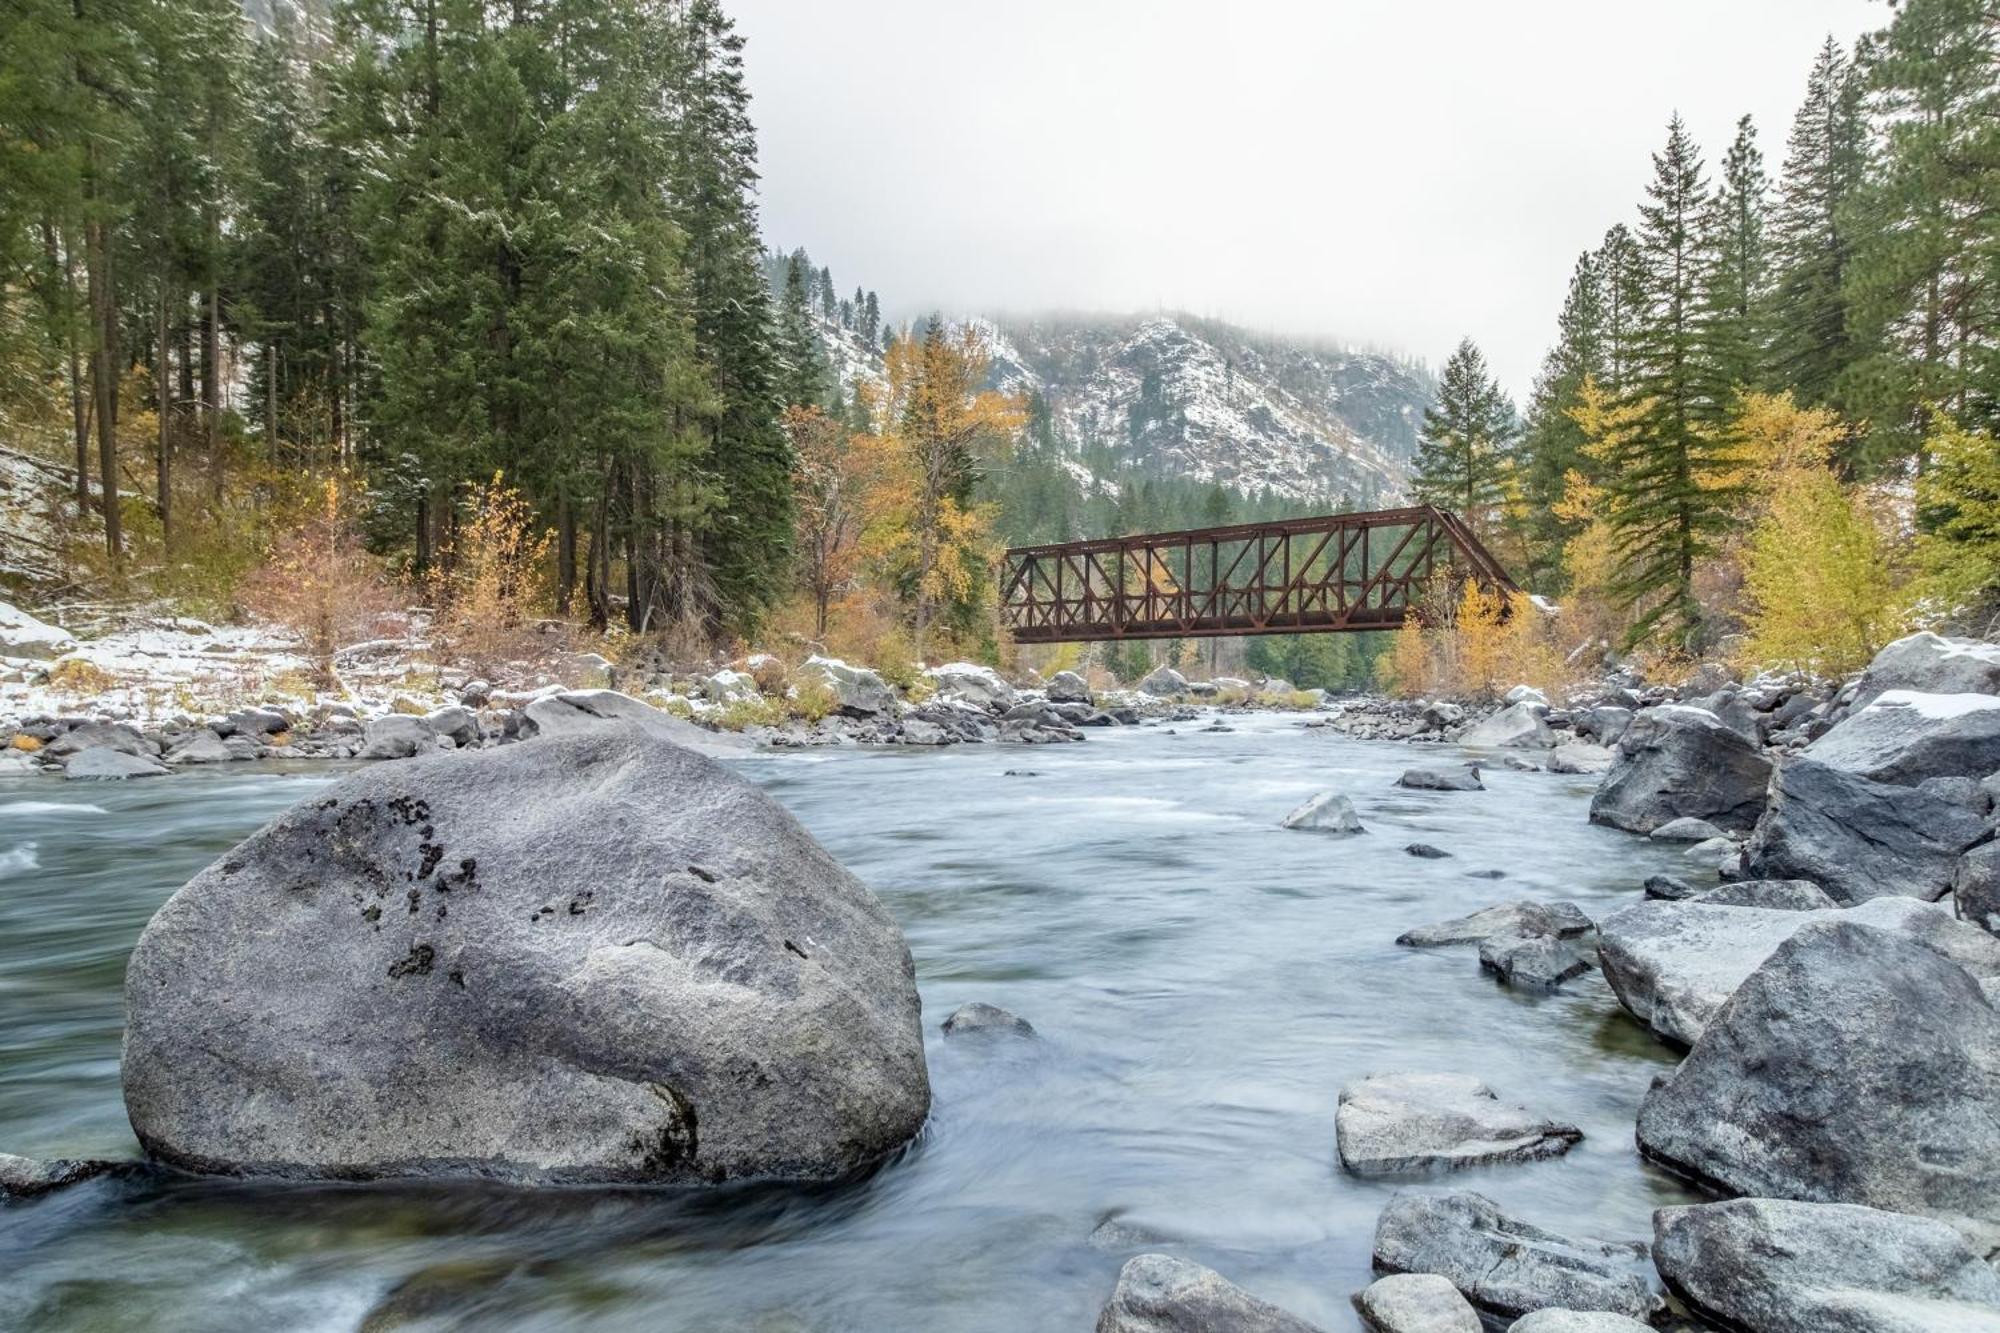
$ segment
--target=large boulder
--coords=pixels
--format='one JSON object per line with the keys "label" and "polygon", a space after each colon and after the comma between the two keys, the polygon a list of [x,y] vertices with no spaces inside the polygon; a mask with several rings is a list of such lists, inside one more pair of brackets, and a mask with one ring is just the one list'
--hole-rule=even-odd
{"label": "large boulder", "polygon": [[169,770],[155,759],[106,747],[87,749],[71,756],[63,766],[65,778],[71,780],[118,780],[165,775]]}
{"label": "large boulder", "polygon": [[2000,1024],[1993,1001],[1966,969],[1913,940],[1851,921],[1814,921],[1795,933],[1738,990],[1671,1077],[1655,1084],[1643,1100],[1636,1127],[1640,1149],[1657,1162],[1738,1195],[1858,1204],[1937,1217],[1967,1233],[1982,1254],[2000,1246]]}
{"label": "large boulder", "polygon": [[1547,748],[1556,744],[1556,736],[1546,722],[1547,704],[1530,699],[1510,704],[1467,729],[1457,738],[1461,745],[1478,748]]}
{"label": "large boulder", "polygon": [[641,700],[607,689],[562,692],[534,699],[524,708],[520,728],[521,738],[639,733],[711,756],[738,753],[749,747],[742,736],[711,732],[659,710]]}
{"label": "large boulder", "polygon": [[1890,689],[1804,748],[1804,756],[1833,768],[1879,782],[1913,786],[1928,779],[1946,777],[1978,779],[2000,769],[2000,696],[1975,693],[1933,694]]}
{"label": "large boulder", "polygon": [[1004,711],[1014,706],[1018,697],[1014,687],[990,667],[972,663],[956,662],[928,669],[926,675],[933,683],[939,698],[973,705],[993,711]]}
{"label": "large boulder", "polygon": [[2000,1275],[1968,1246],[1957,1230],[1937,1221],[1855,1205],[1812,1203],[1760,1198],[1660,1209],[1654,1216],[1654,1261],[1669,1287],[1693,1311],[1718,1326],[1777,1333],[2000,1333]]}
{"label": "large boulder", "polygon": [[1161,1254],[1142,1254],[1124,1263],[1112,1295],[1095,1324],[1096,1333],[1238,1333],[1317,1333],[1316,1327],[1234,1285],[1214,1271],[1188,1261]]}
{"label": "large boulder", "polygon": [[1953,882],[1953,898],[1958,916],[1996,935],[2000,935],[2000,841],[1985,843],[1966,853],[1955,870]]}
{"label": "large boulder", "polygon": [[1395,1073],[1369,1076],[1341,1090],[1336,1117],[1337,1150],[1343,1167],[1354,1175],[1372,1177],[1455,1169],[1497,1162],[1529,1161],[1563,1154],[1584,1136],[1578,1127],[1500,1100],[1494,1091],[1474,1076],[1454,1074]]}
{"label": "large boulder", "polygon": [[368,722],[363,745],[355,757],[365,760],[386,760],[405,759],[435,751],[437,747],[436,734],[425,717],[391,713]]}
{"label": "large boulder", "polygon": [[1849,921],[1896,932],[1983,976],[2000,975],[2000,941],[1955,918],[1943,907],[1906,897],[1884,897],[1846,911],[1734,906],[1703,900],[1644,900],[1612,913],[1600,923],[1598,950],[1600,967],[1622,1005],[1656,1034],[1681,1045],[1692,1045],[1740,987],[1787,939],[1816,921]]}
{"label": "large boulder", "polygon": [[1772,806],[1745,849],[1744,873],[1756,878],[1804,878],[1819,883],[1837,902],[1854,903],[1882,895],[1899,894],[1934,900],[1948,892],[1960,854],[1987,835],[1985,819],[1965,805],[1917,788],[1880,783],[1801,755],[1782,764],[1772,785]]}
{"label": "large boulder", "polygon": [[1929,632],[1920,632],[1895,641],[1877,653],[1858,684],[1854,705],[1862,708],[1887,691],[1900,689],[1943,694],[1963,693],[2000,694],[2000,645],[1968,639],[1943,637]]}
{"label": "large boulder", "polygon": [[1406,789],[1458,792],[1485,790],[1477,767],[1468,766],[1453,767],[1419,767],[1406,769],[1397,780],[1396,785]]}
{"label": "large boulder", "polygon": [[1189,683],[1180,672],[1168,666],[1162,665],[1149,672],[1138,684],[1137,688],[1145,694],[1158,697],[1169,697],[1187,693]]}
{"label": "large boulder", "polygon": [[850,716],[867,717],[886,714],[893,715],[898,704],[894,690],[872,668],[852,666],[841,660],[814,655],[800,667],[800,675],[815,677],[830,689],[838,700],[839,711]]}
{"label": "large boulder", "polygon": [[1094,702],[1093,696],[1088,684],[1083,676],[1073,671],[1059,671],[1049,678],[1044,695],[1051,703],[1075,703],[1088,705]]}
{"label": "large boulder", "polygon": [[1619,743],[1619,757],[1591,800],[1590,821],[1644,834],[1683,816],[1704,819],[1725,830],[1749,831],[1763,809],[1772,766],[1757,744],[1705,710],[1679,705],[1664,705],[1639,713]]}
{"label": "large boulder", "polygon": [[1339,793],[1329,791],[1318,793],[1290,812],[1281,822],[1284,828],[1329,833],[1338,836],[1349,836],[1365,832],[1351,801]]}
{"label": "large boulder", "polygon": [[1548,760],[1548,771],[1559,774],[1592,775],[1608,772],[1616,763],[1616,754],[1610,749],[1600,745],[1574,740],[1559,744],[1551,750]]}
{"label": "large boulder", "polygon": [[351,1179],[460,1173],[514,1182],[706,1183],[753,1177],[832,1179],[882,1158],[919,1130],[930,1103],[911,958],[895,922],[877,900],[762,791],[706,758],[637,732],[612,729],[365,769],[279,817],[175,893],[148,924],[127,966],[123,1089],[133,1129],[149,1154],[190,1171]]}
{"label": "large boulder", "polygon": [[1394,1274],[1380,1278],[1353,1296],[1353,1304],[1365,1327],[1375,1333],[1481,1333],[1481,1323],[1476,1311],[1447,1279],[1431,1274]]}
{"label": "large boulder", "polygon": [[1644,1242],[1611,1242],[1553,1234],[1506,1213],[1490,1199],[1469,1191],[1440,1195],[1396,1194],[1379,1216],[1374,1243],[1374,1264],[1382,1272],[1432,1273],[1447,1278],[1475,1306],[1496,1319],[1507,1320],[1541,1308],[1618,1312],[1642,1321],[1665,1309],[1665,1301],[1654,1286]]}
{"label": "large boulder", "polygon": [[40,620],[10,603],[0,600],[0,657],[53,660],[77,649],[78,643],[69,633],[59,627]]}
{"label": "large boulder", "polygon": [[44,758],[64,759],[90,750],[102,749],[148,759],[157,752],[136,729],[123,723],[91,721],[82,723],[62,733],[44,747]]}

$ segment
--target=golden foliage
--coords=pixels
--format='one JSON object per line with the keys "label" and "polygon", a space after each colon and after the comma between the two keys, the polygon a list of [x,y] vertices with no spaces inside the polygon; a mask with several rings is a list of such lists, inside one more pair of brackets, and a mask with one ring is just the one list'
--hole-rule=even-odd
{"label": "golden foliage", "polygon": [[[1926,441],[1930,462],[1917,484],[1917,510],[1924,529],[1916,550],[1923,575],[1922,590],[1956,617],[1989,613],[2000,599],[2000,441],[1984,431],[1967,430],[1943,421]],[[1972,628],[1983,633],[1985,626],[1975,623]]]}
{"label": "golden foliage", "polygon": [[262,564],[239,584],[240,599],[253,613],[297,632],[320,685],[335,686],[334,656],[342,643],[367,636],[392,606],[389,587],[377,562],[364,550],[352,519],[359,506],[360,489],[340,473],[323,480],[317,502],[298,525],[280,535]]}
{"label": "golden foliage", "polygon": [[510,663],[547,657],[565,646],[560,636],[541,633],[534,622],[548,608],[547,565],[555,534],[538,528],[532,504],[497,471],[490,482],[472,489],[467,516],[424,579],[435,607],[432,634],[435,646],[448,660],[489,674]]}
{"label": "golden foliage", "polygon": [[1483,699],[1496,697],[1516,685],[1527,684],[1552,694],[1569,682],[1570,671],[1556,642],[1554,624],[1525,593],[1502,594],[1466,579],[1454,589],[1448,583],[1434,586],[1424,605],[1434,609],[1426,616],[1412,616],[1396,632],[1390,651],[1377,660],[1378,680],[1387,691],[1402,697],[1440,696]]}
{"label": "golden foliage", "polygon": [[1779,466],[1766,484],[1764,514],[1749,539],[1744,568],[1749,634],[1744,650],[1748,665],[1780,664],[1814,675],[1835,675],[1860,668],[1898,631],[1897,592],[1885,544],[1859,496],[1847,489],[1818,456],[1807,454]]}
{"label": "golden foliage", "polygon": [[95,696],[115,687],[119,681],[112,673],[81,657],[67,657],[55,663],[48,673],[49,688],[81,696]]}

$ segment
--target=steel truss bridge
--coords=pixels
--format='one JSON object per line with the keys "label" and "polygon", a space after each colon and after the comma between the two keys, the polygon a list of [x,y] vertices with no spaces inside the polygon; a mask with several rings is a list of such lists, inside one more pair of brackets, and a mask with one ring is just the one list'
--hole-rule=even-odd
{"label": "steel truss bridge", "polygon": [[1400,627],[1443,573],[1510,595],[1518,588],[1461,518],[1435,506],[1412,507],[1014,548],[1007,552],[1001,580],[1003,619],[1019,643],[1382,630]]}

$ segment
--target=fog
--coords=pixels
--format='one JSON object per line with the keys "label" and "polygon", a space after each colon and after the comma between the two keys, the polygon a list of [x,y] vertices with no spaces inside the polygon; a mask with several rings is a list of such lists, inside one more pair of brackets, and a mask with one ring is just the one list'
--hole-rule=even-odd
{"label": "fog", "polygon": [[806,247],[844,292],[872,286],[890,314],[1181,309],[1269,329],[1394,348],[1437,365],[1464,334],[1479,341],[1512,394],[1524,396],[1548,343],[1572,263],[1613,222],[1632,219],[1671,112],[1681,111],[1714,170],[1741,114],[1752,114],[1774,179],[1813,54],[1829,32],[1845,44],[1888,21],[1887,5],[1850,0],[1683,0],[1682,4],[1282,3],[1277,0],[1020,0],[1004,6],[944,0],[728,0],[743,35],[762,158],[764,231],[773,245]]}

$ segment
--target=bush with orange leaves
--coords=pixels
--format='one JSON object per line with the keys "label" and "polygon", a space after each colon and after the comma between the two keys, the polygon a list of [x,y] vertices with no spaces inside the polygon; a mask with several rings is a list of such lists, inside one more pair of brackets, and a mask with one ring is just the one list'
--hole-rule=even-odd
{"label": "bush with orange leaves", "polygon": [[491,482],[472,488],[465,518],[424,580],[434,606],[432,646],[445,660],[487,674],[504,674],[509,665],[536,665],[568,648],[567,637],[539,620],[550,604],[546,574],[554,533],[537,527],[533,506],[496,471]]}
{"label": "bush with orange leaves", "polygon": [[354,521],[362,492],[337,475],[325,480],[318,498],[301,523],[278,538],[263,564],[246,576],[238,590],[239,600],[252,614],[297,632],[319,685],[338,688],[334,657],[344,643],[371,636],[394,607],[391,588],[379,563],[364,549]]}
{"label": "bush with orange leaves", "polygon": [[1517,684],[1527,684],[1553,694],[1570,681],[1571,672],[1555,643],[1552,620],[1524,593],[1488,590],[1469,578],[1454,587],[1449,581],[1439,580],[1417,610],[1397,632],[1390,651],[1378,660],[1378,675],[1384,688],[1401,697],[1495,698]]}

